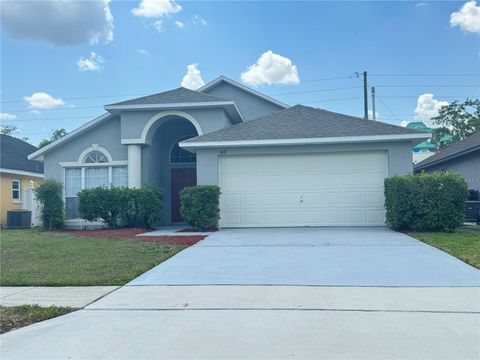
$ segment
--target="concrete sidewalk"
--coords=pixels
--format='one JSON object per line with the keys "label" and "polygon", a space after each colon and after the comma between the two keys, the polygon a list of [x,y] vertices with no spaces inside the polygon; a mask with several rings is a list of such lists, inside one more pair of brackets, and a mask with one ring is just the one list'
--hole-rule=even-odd
{"label": "concrete sidewalk", "polygon": [[118,286],[84,286],[80,287],[74,286],[66,286],[62,287],[0,287],[0,306],[7,306],[35,305],[46,306],[54,306],[65,307],[82,308],[119,288]]}

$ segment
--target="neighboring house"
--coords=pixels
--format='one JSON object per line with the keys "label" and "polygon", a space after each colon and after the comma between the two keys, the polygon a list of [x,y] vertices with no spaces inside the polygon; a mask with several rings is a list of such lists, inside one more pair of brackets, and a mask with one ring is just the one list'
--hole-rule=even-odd
{"label": "neighboring house", "polygon": [[[17,138],[1,134],[0,137],[0,182],[1,186],[0,201],[0,223],[2,227],[6,225],[7,219],[7,211],[17,209],[27,209],[32,210],[32,191],[33,185],[43,179],[43,163],[28,159],[28,155],[37,150],[35,146]],[[35,219],[35,214],[32,214],[32,218]]]}
{"label": "neighboring house", "polygon": [[[413,172],[411,147],[430,137],[428,133],[300,105],[292,107],[222,76],[195,91],[181,88],[105,106],[107,113],[88,123],[55,142],[31,154],[30,158],[44,161],[46,176],[65,182],[66,215],[70,219],[78,218],[76,194],[80,189],[98,186],[126,186],[139,188],[146,183],[152,183],[164,189],[162,225],[182,222],[178,192],[184,187],[199,184],[218,184],[221,188],[221,227],[232,227],[354,225],[384,225],[383,181],[386,176]],[[66,224],[73,224],[75,220],[69,220]]]}
{"label": "neighboring house", "polygon": [[[435,145],[431,141],[431,139],[428,139],[416,145],[412,149],[413,159],[413,163],[415,164],[435,154],[437,150]],[[422,122],[410,122],[406,127],[410,129],[414,129],[423,131],[431,133],[432,129],[428,127]]]}
{"label": "neighboring house", "polygon": [[469,189],[480,191],[480,131],[459,142],[455,143],[444,149],[441,149],[438,153],[415,165],[415,172],[419,172],[423,171],[430,172],[437,172],[441,171],[458,172],[465,178]]}

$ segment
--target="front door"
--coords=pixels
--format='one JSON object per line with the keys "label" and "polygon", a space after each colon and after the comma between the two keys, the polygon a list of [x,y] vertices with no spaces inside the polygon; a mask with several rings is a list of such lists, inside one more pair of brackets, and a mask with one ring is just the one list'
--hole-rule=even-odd
{"label": "front door", "polygon": [[172,222],[179,222],[184,221],[180,213],[180,197],[179,195],[180,191],[186,187],[195,186],[196,184],[196,168],[175,168],[171,170],[171,216]]}

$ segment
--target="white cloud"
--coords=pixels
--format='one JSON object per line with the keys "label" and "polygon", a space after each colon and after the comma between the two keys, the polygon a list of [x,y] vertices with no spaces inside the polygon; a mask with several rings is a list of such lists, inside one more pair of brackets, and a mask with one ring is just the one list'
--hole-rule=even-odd
{"label": "white cloud", "polygon": [[451,14],[450,19],[450,26],[452,27],[459,26],[463,31],[467,32],[480,33],[480,6],[477,6],[476,1],[469,1],[464,4],[460,10]]}
{"label": "white cloud", "polygon": [[8,121],[15,120],[17,116],[16,115],[2,112],[0,112],[0,120]]}
{"label": "white cloud", "polygon": [[192,20],[193,24],[197,25],[201,25],[206,26],[208,25],[207,21],[202,17],[200,15],[196,14]]}
{"label": "white cloud", "polygon": [[144,55],[150,56],[150,52],[146,51],[148,50],[141,49],[137,49],[137,53],[138,52]]}
{"label": "white cloud", "polygon": [[299,80],[297,68],[290,59],[276,54],[270,50],[264,53],[263,53],[254,65],[248,67],[247,71],[241,73],[241,78],[243,82],[252,85],[261,85],[265,84],[269,85],[276,84],[298,84]]}
{"label": "white cloud", "polygon": [[156,30],[158,32],[162,32],[163,30],[163,24],[162,20],[156,20],[156,21],[152,23],[152,25]]}
{"label": "white cloud", "polygon": [[434,99],[433,94],[427,93],[419,96],[417,101],[417,105],[415,110],[416,118],[423,121],[428,126],[432,126],[434,125],[430,118],[438,116],[440,108],[443,106],[449,105],[447,101],[441,101]]}
{"label": "white cloud", "polygon": [[102,69],[103,67],[104,61],[103,57],[99,55],[94,52],[91,52],[89,58],[85,58],[83,57],[78,60],[77,63],[79,70],[84,71],[98,71]]}
{"label": "white cloud", "polygon": [[[373,110],[368,110],[368,112],[369,118],[373,118]],[[376,111],[375,112],[376,119],[378,119],[380,115],[380,113]]]}
{"label": "white cloud", "polygon": [[400,126],[405,127],[411,122],[407,120],[403,120],[400,122]]}
{"label": "white cloud", "polygon": [[47,93],[43,92],[37,92],[29,96],[25,96],[24,99],[28,104],[30,109],[37,110],[45,110],[54,108],[66,105],[64,101],[60,98],[55,98]]}
{"label": "white cloud", "polygon": [[175,21],[175,25],[179,28],[184,28],[185,24],[183,22],[179,21]]}
{"label": "white cloud", "polygon": [[14,37],[22,39],[31,39],[47,41],[58,46],[65,46],[86,43],[96,43],[101,40],[108,42],[113,41],[113,17],[110,11],[109,4],[110,0],[69,1],[57,0],[39,0],[35,1],[0,1],[0,20],[2,27]]}
{"label": "white cloud", "polygon": [[428,6],[428,3],[424,2],[418,2],[420,3],[416,3],[415,6],[416,7],[424,7]]}
{"label": "white cloud", "polygon": [[199,88],[205,84],[201,76],[201,73],[198,67],[198,64],[194,63],[187,66],[187,72],[185,76],[184,76],[182,80],[181,85],[182,86],[189,89],[195,90]]}
{"label": "white cloud", "polygon": [[182,7],[173,0],[141,0],[137,8],[132,9],[132,13],[136,16],[150,18],[157,18],[161,17],[181,11]]}

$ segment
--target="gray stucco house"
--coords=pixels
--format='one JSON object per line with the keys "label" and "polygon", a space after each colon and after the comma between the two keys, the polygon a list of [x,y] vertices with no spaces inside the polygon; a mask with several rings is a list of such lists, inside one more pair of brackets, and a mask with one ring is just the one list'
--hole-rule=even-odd
{"label": "gray stucco house", "polygon": [[84,188],[99,186],[119,186],[140,187],[146,183],[152,183],[164,188],[164,202],[163,225],[182,221],[179,211],[178,192],[184,187],[199,184],[218,184],[221,188],[221,227],[330,226],[384,225],[383,179],[390,175],[411,173],[413,169],[411,150],[412,146],[428,138],[430,134],[415,130],[300,105],[290,106],[222,76],[195,91],[182,88],[104,106],[107,113],[93,120],[59,140],[31,154],[29,158],[44,161],[46,178],[54,178],[63,182],[67,217],[70,224],[78,220],[76,193]]}
{"label": "gray stucco house", "polygon": [[437,172],[444,171],[460,173],[466,181],[469,189],[480,191],[480,131],[479,131],[461,141],[453,144],[445,149],[443,149],[434,155],[416,164],[414,168],[415,172]]}

